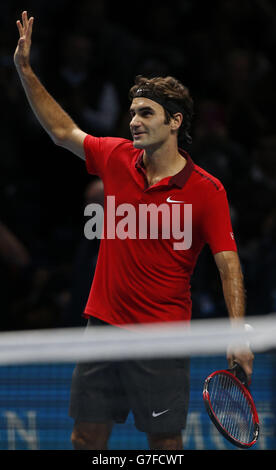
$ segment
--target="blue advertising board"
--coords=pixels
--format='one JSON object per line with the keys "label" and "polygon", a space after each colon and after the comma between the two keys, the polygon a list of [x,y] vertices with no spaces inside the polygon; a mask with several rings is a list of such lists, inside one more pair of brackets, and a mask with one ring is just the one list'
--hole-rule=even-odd
{"label": "blue advertising board", "polygon": [[[73,423],[72,419],[68,415],[68,408],[71,378],[74,364],[43,364],[41,365],[11,366],[0,366],[0,450],[71,450],[72,446],[70,439]],[[226,360],[223,356],[210,356],[209,358],[197,357],[191,359],[191,390],[189,411],[186,429],[183,433],[183,448],[189,450],[227,450],[236,448],[219,434],[207,415],[202,398],[202,387],[205,377],[214,370],[227,367]],[[251,391],[256,403],[260,421],[260,437],[253,449],[264,450],[276,449],[275,421],[276,413],[276,400],[273,394],[273,383],[275,383],[275,354],[261,354],[256,356]],[[148,443],[145,435],[135,429],[131,412],[126,423],[114,426],[109,444],[110,449],[126,450],[130,449],[141,450],[148,449]]]}

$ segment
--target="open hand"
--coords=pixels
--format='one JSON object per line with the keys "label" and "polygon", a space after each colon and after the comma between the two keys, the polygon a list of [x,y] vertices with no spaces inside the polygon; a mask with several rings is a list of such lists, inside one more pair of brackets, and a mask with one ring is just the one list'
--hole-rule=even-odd
{"label": "open hand", "polygon": [[28,19],[27,11],[22,12],[22,24],[20,20],[16,22],[19,32],[20,37],[18,43],[14,56],[14,62],[17,68],[23,68],[28,66],[30,61],[31,38],[32,34],[32,30],[34,18],[32,17]]}

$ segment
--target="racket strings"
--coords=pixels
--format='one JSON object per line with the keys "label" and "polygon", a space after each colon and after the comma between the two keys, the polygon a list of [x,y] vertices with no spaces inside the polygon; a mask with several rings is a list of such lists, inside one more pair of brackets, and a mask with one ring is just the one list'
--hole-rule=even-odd
{"label": "racket strings", "polygon": [[228,375],[221,374],[215,376],[212,380],[209,389],[210,400],[212,405],[213,410],[218,420],[226,431],[234,438],[242,442],[250,442],[254,435],[254,424],[250,405],[240,388]]}

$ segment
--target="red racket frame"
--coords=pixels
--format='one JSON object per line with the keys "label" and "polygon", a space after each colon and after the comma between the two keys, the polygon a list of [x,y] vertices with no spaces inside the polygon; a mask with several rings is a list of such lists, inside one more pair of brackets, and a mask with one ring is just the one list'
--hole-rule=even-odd
{"label": "red racket frame", "polygon": [[[249,448],[255,444],[258,438],[259,434],[259,420],[258,415],[255,404],[252,397],[250,392],[246,386],[233,374],[228,370],[218,370],[209,375],[205,380],[203,390],[203,398],[205,406],[209,416],[214,424],[217,428],[224,436],[227,439],[233,444],[241,448]],[[254,426],[254,439],[248,443],[242,442],[230,435],[226,429],[222,425],[219,421],[212,407],[209,394],[208,387],[209,383],[215,375],[226,375],[231,377],[231,379],[235,382],[242,392],[250,406],[252,413],[253,422]]]}

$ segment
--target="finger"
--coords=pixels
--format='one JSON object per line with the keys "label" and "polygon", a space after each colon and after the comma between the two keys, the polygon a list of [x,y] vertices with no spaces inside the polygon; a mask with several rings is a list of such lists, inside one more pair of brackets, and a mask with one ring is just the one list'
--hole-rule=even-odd
{"label": "finger", "polygon": [[28,20],[27,11],[23,11],[22,14],[22,23],[25,31],[26,31],[28,24]]}
{"label": "finger", "polygon": [[230,356],[226,359],[228,359],[228,366],[231,370],[233,368],[234,364],[234,360],[232,356]]}
{"label": "finger", "polygon": [[22,25],[21,24],[20,20],[19,19],[16,23],[17,25],[20,37],[24,34]]}
{"label": "finger", "polygon": [[31,17],[28,23],[28,27],[26,35],[27,35],[28,39],[30,39],[32,35],[32,31],[34,19],[35,18]]}

